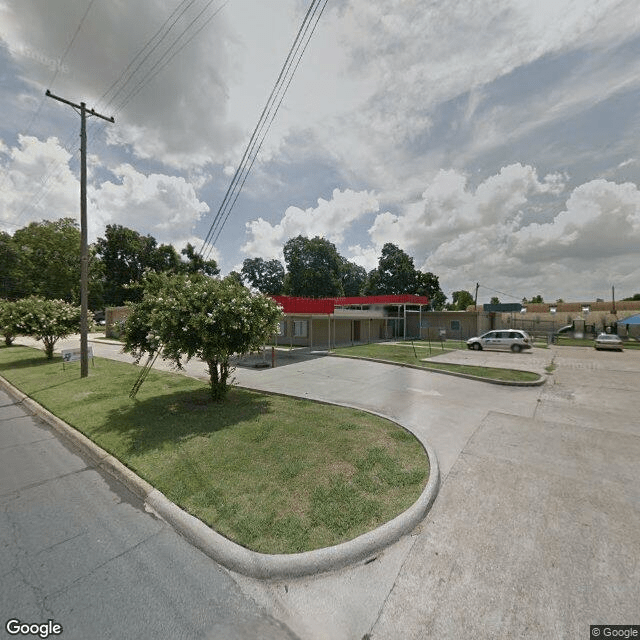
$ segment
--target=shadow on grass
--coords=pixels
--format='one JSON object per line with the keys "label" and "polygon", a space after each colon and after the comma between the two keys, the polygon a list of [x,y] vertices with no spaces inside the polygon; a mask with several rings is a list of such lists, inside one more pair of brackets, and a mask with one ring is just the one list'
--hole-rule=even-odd
{"label": "shadow on grass", "polygon": [[261,415],[271,411],[268,397],[255,392],[234,388],[230,389],[225,402],[217,403],[211,399],[209,387],[193,391],[181,391],[169,394],[158,395],[148,399],[136,400],[127,408],[120,408],[109,412],[104,422],[95,431],[96,435],[117,435],[122,441],[123,453],[136,455],[164,448],[168,445],[177,444],[198,436],[203,436],[236,426],[242,422],[255,420]]}
{"label": "shadow on grass", "polygon": [[[58,356],[51,359],[47,359],[43,351],[36,351],[38,355],[34,355],[33,357],[22,359],[16,361],[3,363],[0,370],[14,370],[41,365],[45,365],[57,362],[62,363],[62,358]],[[2,343],[0,350],[8,349],[17,350],[15,349],[35,351],[33,348],[20,345],[15,345],[7,346]]]}

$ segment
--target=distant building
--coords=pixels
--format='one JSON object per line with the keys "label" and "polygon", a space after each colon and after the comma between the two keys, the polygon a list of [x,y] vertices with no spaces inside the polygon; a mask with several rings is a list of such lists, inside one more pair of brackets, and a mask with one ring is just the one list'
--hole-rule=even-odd
{"label": "distant building", "polygon": [[405,294],[351,297],[337,297],[316,299],[300,297],[280,296],[272,296],[283,308],[284,316],[275,340],[280,344],[295,346],[304,346],[316,349],[330,349],[336,346],[371,342],[388,339],[400,339],[419,338],[429,307],[429,297]]}

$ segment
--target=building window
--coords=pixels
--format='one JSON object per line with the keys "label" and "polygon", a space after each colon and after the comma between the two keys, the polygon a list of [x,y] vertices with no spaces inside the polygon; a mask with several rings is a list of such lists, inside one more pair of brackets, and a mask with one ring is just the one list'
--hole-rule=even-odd
{"label": "building window", "polygon": [[285,336],[286,334],[286,322],[285,320],[281,320],[278,324],[277,335],[280,336]]}
{"label": "building window", "polygon": [[450,327],[452,331],[459,331],[461,327],[460,325],[460,321],[458,320],[452,320],[450,323]]}
{"label": "building window", "polygon": [[294,324],[294,334],[293,332],[294,337],[307,337],[307,333],[308,321],[306,320],[302,320],[300,321],[294,321],[293,326]]}

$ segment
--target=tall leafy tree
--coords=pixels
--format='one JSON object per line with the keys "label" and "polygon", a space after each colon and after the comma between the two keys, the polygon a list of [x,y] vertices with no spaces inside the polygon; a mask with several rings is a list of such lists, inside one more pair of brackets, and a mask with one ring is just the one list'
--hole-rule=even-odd
{"label": "tall leafy tree", "polygon": [[262,293],[270,295],[277,295],[283,292],[285,272],[283,266],[280,261],[276,259],[268,260],[259,257],[244,259],[241,274],[243,281]]}
{"label": "tall leafy tree", "polygon": [[33,295],[42,297],[60,299],[70,302],[79,300],[80,278],[80,231],[76,222],[70,218],[62,218],[55,221],[33,222],[14,233],[13,244],[19,254],[19,262],[15,271],[20,283],[20,296]]}
{"label": "tall leafy tree", "polygon": [[285,292],[290,295],[312,297],[317,298],[343,295],[344,291],[341,279],[341,272],[343,259],[338,253],[334,244],[323,238],[317,236],[310,239],[300,235],[287,241],[283,249],[287,272],[285,279]]}
{"label": "tall leafy tree", "polygon": [[360,296],[366,284],[367,276],[366,270],[362,267],[345,259],[343,259],[341,270],[341,280],[345,296]]}
{"label": "tall leafy tree", "polygon": [[415,268],[413,258],[404,251],[392,243],[386,243],[383,247],[377,268],[369,272],[364,290],[366,295],[386,295],[412,294],[428,296],[434,309],[442,309],[447,298],[441,290],[438,277],[430,272],[423,272]]}
{"label": "tall leafy tree", "polygon": [[233,354],[241,354],[259,348],[276,330],[281,311],[278,305],[270,298],[261,294],[253,294],[232,277],[221,280],[208,277],[202,274],[170,274],[149,272],[145,278],[142,301],[133,304],[125,324],[125,351],[132,353],[138,362],[143,355],[157,352],[181,369],[183,361],[196,357],[207,363],[210,379],[212,399],[222,401],[228,390],[231,371],[230,359]]}
{"label": "tall leafy tree", "polygon": [[430,272],[417,271],[416,277],[418,285],[415,293],[419,295],[424,295],[429,297],[430,305],[433,310],[440,310],[444,309],[447,297],[441,290],[438,277]]}
{"label": "tall leafy tree", "polygon": [[474,300],[473,295],[468,291],[462,290],[452,292],[452,302],[449,306],[449,310],[459,311],[463,311],[467,309],[467,307],[474,304]]}
{"label": "tall leafy tree", "polygon": [[393,295],[409,293],[415,293],[418,285],[417,280],[417,274],[412,257],[392,243],[386,243],[383,247],[377,268],[370,272],[367,279],[366,292],[371,295],[382,294]]}
{"label": "tall leafy tree", "polygon": [[219,275],[220,271],[215,260],[206,260],[198,253],[193,245],[189,243],[182,249],[181,254],[186,257],[182,262],[178,270],[179,272],[186,273],[201,273],[205,275],[212,276]]}
{"label": "tall leafy tree", "polygon": [[142,293],[139,285],[146,269],[151,268],[156,247],[156,240],[149,235],[143,236],[136,231],[120,225],[107,225],[104,238],[98,238],[95,247],[104,267],[104,301],[107,306],[121,306],[127,300],[135,301],[141,299]]}
{"label": "tall leafy tree", "polygon": [[4,231],[0,231],[0,298],[13,299],[19,298],[23,291],[19,275],[20,255],[12,236]]}

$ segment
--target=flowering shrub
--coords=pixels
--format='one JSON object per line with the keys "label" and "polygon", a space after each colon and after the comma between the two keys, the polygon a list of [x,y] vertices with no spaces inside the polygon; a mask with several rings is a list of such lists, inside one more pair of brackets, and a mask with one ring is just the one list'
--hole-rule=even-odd
{"label": "flowering shrub", "polygon": [[213,400],[222,400],[228,389],[230,371],[229,360],[233,354],[243,354],[260,347],[276,330],[281,314],[280,307],[269,297],[252,293],[232,278],[218,280],[199,274],[182,274],[150,273],[145,277],[143,300],[131,304],[124,331],[125,351],[133,354],[137,362],[145,354],[159,352],[163,359],[171,360],[178,368],[182,368],[182,361],[196,357],[207,363]]}
{"label": "flowering shrub", "polygon": [[12,344],[13,340],[21,331],[20,319],[16,309],[16,303],[6,300],[0,300],[0,332],[5,338],[5,343],[8,347]]}
{"label": "flowering shrub", "polygon": [[45,353],[48,359],[53,358],[54,347],[57,341],[79,331],[81,311],[80,307],[73,305],[62,300],[51,300],[32,296],[15,302],[15,311],[19,317],[18,326],[18,333],[28,335],[43,341],[45,348]]}

